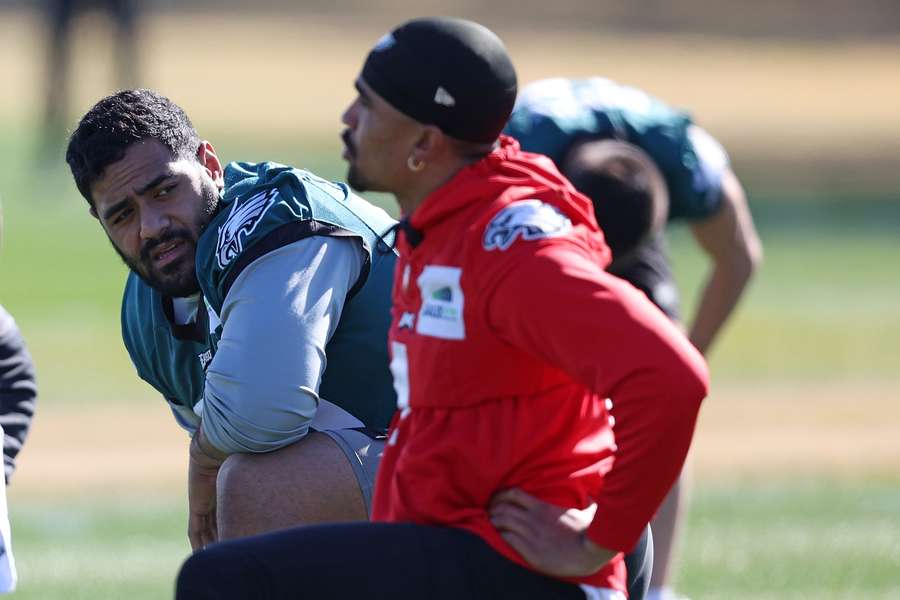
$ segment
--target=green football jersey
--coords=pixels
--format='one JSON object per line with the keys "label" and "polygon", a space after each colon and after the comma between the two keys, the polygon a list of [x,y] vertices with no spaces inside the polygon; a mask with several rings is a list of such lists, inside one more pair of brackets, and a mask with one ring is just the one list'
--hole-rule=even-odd
{"label": "green football jersey", "polygon": [[588,139],[617,139],[631,143],[643,149],[654,161],[666,180],[670,198],[669,219],[702,219],[714,213],[720,204],[720,174],[704,168],[691,137],[692,121],[690,116],[635,88],[621,85],[604,78],[573,80],[556,78],[536,82],[525,87],[520,94],[505,132],[518,139],[524,150],[548,155],[558,166],[574,143]]}
{"label": "green football jersey", "polygon": [[274,250],[311,236],[336,236],[357,238],[365,249],[366,257],[359,279],[350,291],[338,324],[325,349],[327,361],[318,392],[320,396],[339,406],[375,430],[385,430],[396,407],[396,398],[388,365],[387,334],[390,323],[390,298],[396,254],[385,239],[396,222],[385,212],[352,193],[347,186],[322,179],[309,172],[273,163],[232,163],[225,168],[225,188],[217,214],[199,239],[197,251],[197,273],[212,323],[211,341],[214,353],[222,330],[218,318],[229,289],[243,270],[257,259]]}
{"label": "green football jersey", "polygon": [[121,317],[123,341],[140,378],[147,382],[164,396],[171,406],[180,424],[193,431],[200,419],[193,412],[193,408],[203,397],[205,370],[212,357],[205,306],[200,303],[196,321],[189,325],[174,324],[173,306],[171,298],[165,298],[132,272],[128,277],[123,298]]}

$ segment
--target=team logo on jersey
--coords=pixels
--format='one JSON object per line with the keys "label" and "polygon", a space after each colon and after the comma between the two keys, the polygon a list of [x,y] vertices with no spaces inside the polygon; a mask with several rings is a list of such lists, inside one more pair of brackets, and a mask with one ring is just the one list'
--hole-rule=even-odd
{"label": "team logo on jersey", "polygon": [[571,230],[572,222],[556,207],[536,199],[515,202],[507,206],[493,217],[486,228],[483,239],[483,247],[489,251],[494,249],[505,250],[509,248],[519,236],[523,241],[530,241],[561,236]]}
{"label": "team logo on jersey", "polygon": [[208,349],[198,355],[198,358],[201,364],[201,368],[205,371],[212,359],[212,351]]}
{"label": "team logo on jersey", "polygon": [[223,269],[238,255],[243,251],[243,245],[245,241],[253,232],[261,221],[264,214],[274,203],[277,193],[275,189],[269,189],[242,201],[235,201],[225,222],[218,230],[218,240],[216,254],[219,267]]}
{"label": "team logo on jersey", "polygon": [[416,281],[421,292],[422,303],[416,323],[416,331],[421,334],[445,339],[460,340],[465,338],[464,313],[464,297],[460,282],[461,269],[456,267],[426,265]]}

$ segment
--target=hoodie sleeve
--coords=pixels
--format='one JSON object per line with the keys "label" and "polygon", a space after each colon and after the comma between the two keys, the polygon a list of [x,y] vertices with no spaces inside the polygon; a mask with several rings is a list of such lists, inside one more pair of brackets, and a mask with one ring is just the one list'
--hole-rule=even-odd
{"label": "hoodie sleeve", "polygon": [[602,270],[587,244],[572,236],[533,242],[519,241],[510,247],[505,258],[506,269],[496,280],[488,305],[488,321],[508,343],[538,357],[564,371],[602,397],[612,399],[616,450],[614,465],[606,475],[597,501],[598,511],[587,535],[595,542],[610,549],[630,551],[679,474],[688,450],[700,404],[707,392],[708,378],[705,362],[677,328],[636,288]]}

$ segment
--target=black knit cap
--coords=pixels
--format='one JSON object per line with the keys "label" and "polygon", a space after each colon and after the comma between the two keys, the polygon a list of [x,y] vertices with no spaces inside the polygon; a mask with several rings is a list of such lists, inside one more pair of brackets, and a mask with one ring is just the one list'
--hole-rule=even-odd
{"label": "black knit cap", "polygon": [[361,79],[396,109],[419,122],[434,125],[450,136],[467,142],[490,143],[497,139],[512,111],[517,91],[516,73],[502,41],[489,29],[471,21],[449,18],[421,18],[404,23],[380,39],[369,54],[363,67]]}

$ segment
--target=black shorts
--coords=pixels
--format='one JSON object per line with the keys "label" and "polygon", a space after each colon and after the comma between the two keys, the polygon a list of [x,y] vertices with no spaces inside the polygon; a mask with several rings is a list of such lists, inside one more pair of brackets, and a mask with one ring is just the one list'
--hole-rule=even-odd
{"label": "black shorts", "polygon": [[498,553],[479,537],[462,529],[395,523],[351,523],[302,527],[213,545],[191,556],[182,567],[177,583],[176,600],[318,600],[366,598],[372,600],[435,600],[540,598],[544,600],[584,600],[589,597],[625,600],[621,593],[599,590],[590,596],[584,587],[542,575],[513,563]]}
{"label": "black shorts", "polygon": [[673,277],[669,260],[666,240],[664,233],[659,233],[637,248],[628,256],[626,264],[608,269],[613,274],[624,279],[645,293],[652,302],[674,321],[680,321],[680,304],[678,290]]}

